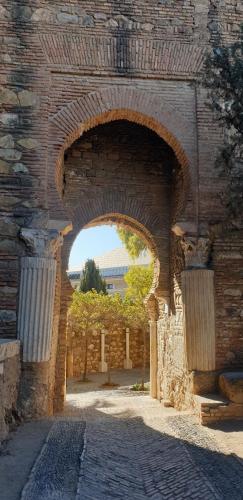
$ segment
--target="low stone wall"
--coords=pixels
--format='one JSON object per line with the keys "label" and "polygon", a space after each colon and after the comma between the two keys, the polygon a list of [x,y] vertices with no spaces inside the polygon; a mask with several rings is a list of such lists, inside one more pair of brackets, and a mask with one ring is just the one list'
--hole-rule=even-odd
{"label": "low stone wall", "polygon": [[194,404],[195,414],[199,417],[199,422],[203,425],[209,425],[220,421],[231,420],[243,420],[243,404],[234,403],[225,399],[220,395],[215,395],[215,397],[211,396],[194,396]]}
{"label": "low stone wall", "polygon": [[17,413],[16,409],[17,403],[18,387],[20,375],[20,346],[19,341],[13,341],[2,339],[0,342],[0,444],[7,436],[8,432],[15,423],[16,421]]}
{"label": "low stone wall", "polygon": [[[123,329],[106,335],[105,346],[105,360],[110,359],[110,368],[115,369],[124,368],[124,361],[126,357],[126,334],[125,329]],[[101,350],[101,336],[100,332],[93,332],[89,339],[88,350],[88,354],[87,373],[100,372]],[[130,350],[130,358],[132,362],[132,367],[141,367],[143,363],[143,333],[139,330],[130,330],[129,340]],[[80,338],[74,337],[72,341],[73,372],[73,376],[76,377],[80,376],[83,372],[85,355],[85,337],[80,336]],[[149,331],[146,336],[146,363],[149,364]]]}

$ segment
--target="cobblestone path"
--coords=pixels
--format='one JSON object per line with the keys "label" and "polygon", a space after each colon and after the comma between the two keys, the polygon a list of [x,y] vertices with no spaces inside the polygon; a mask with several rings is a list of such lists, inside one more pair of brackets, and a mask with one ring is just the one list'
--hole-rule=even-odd
{"label": "cobblestone path", "polygon": [[146,394],[133,393],[126,385],[130,380],[128,375],[117,373],[117,381],[122,381],[124,385],[115,390],[102,390],[96,383],[84,385],[73,381],[70,387],[65,412],[53,420],[48,430],[47,438],[39,453],[20,496],[9,496],[7,491],[2,495],[0,478],[0,500],[98,500],[142,500],[146,499],[161,500],[243,500],[243,462],[235,456],[206,429],[198,425],[189,414],[177,412],[173,409],[163,408],[158,401],[153,400]]}

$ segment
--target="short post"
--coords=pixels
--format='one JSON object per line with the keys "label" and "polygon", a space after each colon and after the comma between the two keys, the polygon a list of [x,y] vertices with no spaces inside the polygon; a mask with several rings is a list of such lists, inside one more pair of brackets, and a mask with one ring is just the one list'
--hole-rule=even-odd
{"label": "short post", "polygon": [[99,371],[103,373],[106,372],[107,372],[107,364],[105,360],[105,337],[106,333],[103,329],[101,332],[101,360],[99,364]]}
{"label": "short post", "polygon": [[129,328],[126,328],[126,357],[124,361],[124,368],[127,369],[132,369],[132,362],[130,358],[130,332]]}
{"label": "short post", "polygon": [[150,294],[146,301],[146,305],[148,313],[149,318],[150,336],[150,396],[155,399],[158,397],[158,393],[159,389],[158,384],[158,351],[157,332],[158,310],[158,304],[157,299],[154,294]]}
{"label": "short post", "polygon": [[68,378],[72,378],[73,376],[73,350],[71,346],[68,346],[67,351],[67,376]]}

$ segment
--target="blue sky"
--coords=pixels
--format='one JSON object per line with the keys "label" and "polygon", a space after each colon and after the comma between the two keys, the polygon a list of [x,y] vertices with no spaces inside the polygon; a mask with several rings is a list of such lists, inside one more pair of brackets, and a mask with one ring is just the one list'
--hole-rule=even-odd
{"label": "blue sky", "polygon": [[77,237],[72,247],[70,255],[69,264],[69,268],[77,266],[84,260],[88,258],[92,258],[96,256],[101,255],[106,252],[118,247],[122,247],[122,244],[116,232],[115,226],[107,226],[99,226],[82,230]]}

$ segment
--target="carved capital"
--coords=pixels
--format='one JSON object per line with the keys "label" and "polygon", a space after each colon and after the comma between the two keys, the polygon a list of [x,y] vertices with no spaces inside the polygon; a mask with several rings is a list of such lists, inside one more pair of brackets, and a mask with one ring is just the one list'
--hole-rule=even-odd
{"label": "carved capital", "polygon": [[208,238],[200,237],[199,238],[193,237],[185,237],[181,240],[181,244],[184,252],[186,268],[188,269],[193,268],[206,268],[208,263],[210,250],[210,241]]}
{"label": "carved capital", "polygon": [[61,246],[63,242],[63,237],[58,231],[53,229],[49,230],[37,229],[23,228],[20,232],[20,237],[24,242],[26,246],[31,252],[32,256],[36,256],[46,258],[54,258],[54,257],[60,245]]}

